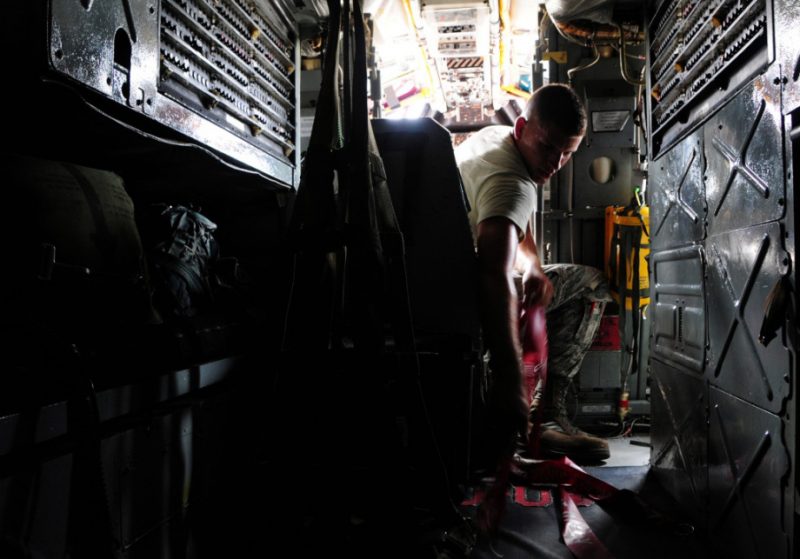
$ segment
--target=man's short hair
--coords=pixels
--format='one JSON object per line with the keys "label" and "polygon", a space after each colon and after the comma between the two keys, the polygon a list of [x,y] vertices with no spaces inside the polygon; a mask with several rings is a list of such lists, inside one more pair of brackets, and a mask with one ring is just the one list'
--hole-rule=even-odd
{"label": "man's short hair", "polygon": [[564,84],[548,84],[536,90],[526,105],[524,112],[525,118],[529,120],[535,116],[538,117],[538,122],[546,126],[554,126],[567,135],[571,136],[585,134],[587,123],[586,111],[581,100],[572,88]]}

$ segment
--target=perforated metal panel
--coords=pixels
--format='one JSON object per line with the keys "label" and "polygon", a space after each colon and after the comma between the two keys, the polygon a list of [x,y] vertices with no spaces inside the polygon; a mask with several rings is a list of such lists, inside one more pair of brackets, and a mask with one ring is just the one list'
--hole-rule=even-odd
{"label": "perforated metal panel", "polygon": [[677,145],[652,165],[650,172],[652,184],[657,185],[650,196],[651,218],[651,245],[654,250],[689,244],[704,239],[704,222],[706,213],[703,174],[705,163],[703,135],[696,133]]}
{"label": "perforated metal panel", "polygon": [[713,387],[709,389],[710,411],[709,452],[709,480],[710,512],[709,535],[724,557],[739,557],[773,559],[789,559],[789,537],[792,519],[784,518],[782,512],[783,501],[787,494],[785,484],[789,466],[789,460],[783,437],[783,426],[780,418]]}
{"label": "perforated metal panel", "polygon": [[784,167],[780,99],[780,87],[772,82],[770,73],[759,77],[709,120],[704,127],[707,164],[706,175],[706,192],[708,208],[708,235],[779,219],[784,215],[785,205]]}
{"label": "perforated metal panel", "polygon": [[789,258],[782,245],[782,227],[777,223],[712,236],[707,240],[708,274],[707,292],[709,309],[713,309],[708,316],[710,349],[708,367],[713,383],[727,391],[772,412],[779,412],[790,390],[790,355],[780,337],[773,340],[766,348],[758,342],[759,331],[764,318],[765,301],[771,289],[788,269]]}
{"label": "perforated metal panel", "polygon": [[65,77],[128,108],[130,112],[122,113],[124,122],[138,118],[139,113],[180,133],[191,141],[254,169],[285,186],[294,186],[298,180],[296,108],[298,101],[296,67],[300,66],[295,25],[284,0],[179,0],[135,2],[127,0],[89,1],[49,0],[48,64],[59,79]]}

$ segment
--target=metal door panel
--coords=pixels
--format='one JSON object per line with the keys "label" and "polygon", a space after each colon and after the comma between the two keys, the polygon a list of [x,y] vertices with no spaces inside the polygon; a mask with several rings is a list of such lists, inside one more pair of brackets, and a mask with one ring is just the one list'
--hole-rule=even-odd
{"label": "metal door panel", "polygon": [[149,424],[120,433],[103,441],[109,476],[109,499],[113,512],[119,515],[120,527],[123,548],[127,549],[142,538],[161,529],[162,525],[180,514],[188,504],[189,492],[193,478],[194,419],[191,409],[184,409],[174,413],[156,418]]}
{"label": "metal door panel", "polygon": [[788,268],[788,256],[782,246],[782,229],[778,222],[711,237],[706,242],[706,253],[708,261],[708,308],[714,312],[708,312],[709,344],[709,370],[712,383],[737,396],[775,413],[779,412],[789,392],[790,355],[780,335],[765,347],[757,340],[764,316],[765,303],[770,291]]}
{"label": "metal door panel", "polygon": [[795,0],[775,0],[774,4],[775,18],[775,32],[776,60],[781,66],[781,72],[785,80],[783,92],[783,113],[787,114],[800,106],[800,43],[797,39],[797,27],[800,20],[800,4]]}
{"label": "metal door panel", "polygon": [[651,363],[652,386],[651,391],[653,419],[651,437],[653,448],[651,455],[651,466],[663,485],[685,509],[700,518],[704,517],[707,493],[706,457],[707,437],[706,414],[706,382],[701,378],[673,367],[654,359]]}
{"label": "metal door panel", "polygon": [[704,223],[706,211],[703,178],[704,162],[703,134],[698,132],[677,145],[650,167],[651,244],[654,250],[686,245],[704,239]]}
{"label": "metal door panel", "polygon": [[707,166],[705,183],[708,209],[708,235],[759,224],[778,219],[784,215],[785,203],[784,168],[780,98],[780,86],[773,83],[770,74],[764,74],[755,80],[707,122],[704,129]]}
{"label": "metal door panel", "polygon": [[652,355],[669,364],[702,374],[704,368],[706,340],[704,278],[704,273],[702,247],[693,246],[680,249],[664,251],[652,254],[650,263],[652,278],[650,313],[653,313]]}
{"label": "metal door panel", "polygon": [[782,515],[785,477],[789,468],[787,449],[784,444],[781,418],[711,386],[709,390],[710,416],[708,461],[709,467],[709,535],[723,553],[722,557],[737,558],[788,558],[787,528],[783,526]]}

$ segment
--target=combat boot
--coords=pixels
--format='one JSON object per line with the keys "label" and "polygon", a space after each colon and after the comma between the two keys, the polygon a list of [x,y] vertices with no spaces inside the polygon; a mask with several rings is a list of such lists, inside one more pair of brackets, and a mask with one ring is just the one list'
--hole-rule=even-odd
{"label": "combat boot", "polygon": [[539,449],[543,457],[552,458],[566,456],[578,464],[592,464],[608,459],[610,455],[608,442],[601,438],[587,433],[574,426],[570,421],[566,402],[571,380],[556,376],[551,376],[547,381],[540,433]]}

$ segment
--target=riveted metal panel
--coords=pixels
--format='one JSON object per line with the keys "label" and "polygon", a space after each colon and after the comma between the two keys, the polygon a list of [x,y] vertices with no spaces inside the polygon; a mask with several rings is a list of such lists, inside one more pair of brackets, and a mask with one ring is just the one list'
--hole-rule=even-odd
{"label": "riveted metal panel", "polygon": [[[164,524],[187,507],[193,474],[194,420],[191,409],[184,409],[175,413],[157,418],[151,423],[118,434],[103,441],[104,461],[109,480],[108,495],[112,515],[119,518],[119,527],[123,549],[127,549],[152,532],[160,532]],[[163,545],[168,541],[168,536],[163,533]]]}
{"label": "riveted metal panel", "polygon": [[[624,205],[630,203],[632,186],[635,180],[632,170],[636,162],[636,156],[630,147],[618,147],[599,144],[581,148],[574,156],[573,170],[575,177],[575,183],[587,187],[575,189],[574,198],[574,204],[576,208],[593,207],[603,207],[607,205]],[[593,163],[597,158],[608,158],[613,162],[607,183],[598,183],[592,175]]]}
{"label": "riveted metal panel", "polygon": [[651,189],[650,203],[651,209],[651,243],[653,250],[657,250],[685,245],[703,240],[704,234],[704,223],[706,211],[703,172],[705,167],[704,154],[704,136],[699,131],[677,145],[650,167]]}
{"label": "riveted metal panel", "polygon": [[707,382],[691,373],[687,373],[656,360],[651,360],[651,392],[653,421],[651,435],[653,447],[651,455],[651,466],[663,485],[689,513],[701,520],[705,515],[707,496],[707,459],[706,455],[707,441],[706,411],[707,401]]}
{"label": "riveted metal panel", "polygon": [[788,494],[784,486],[789,466],[789,459],[783,437],[783,426],[780,418],[712,386],[709,390],[710,409],[709,446],[709,533],[711,541],[723,552],[720,556],[734,558],[789,559],[788,529],[784,522],[792,523],[782,515],[783,500]]}
{"label": "riveted metal panel", "polygon": [[651,290],[651,310],[653,322],[651,351],[653,356],[670,364],[702,375],[704,367],[706,342],[704,276],[702,247],[693,246],[679,249],[658,252],[651,256],[652,285]]}
{"label": "riveted metal panel", "polygon": [[783,92],[783,111],[786,115],[800,106],[800,43],[797,39],[797,27],[800,20],[800,4],[795,0],[775,0],[774,4],[775,18],[775,32],[776,60],[781,66],[781,71],[785,80]]}
{"label": "riveted metal panel", "polygon": [[707,166],[705,183],[708,209],[708,235],[776,220],[784,216],[785,202],[784,170],[780,86],[773,83],[772,72],[759,77],[707,122],[704,129]]}
{"label": "riveted metal panel", "polygon": [[765,347],[757,340],[764,317],[765,302],[771,290],[788,268],[788,255],[783,248],[782,228],[778,222],[710,237],[706,242],[706,253],[708,261],[708,278],[707,287],[709,314],[709,369],[712,383],[737,396],[775,413],[780,411],[789,392],[790,355],[780,335]]}

